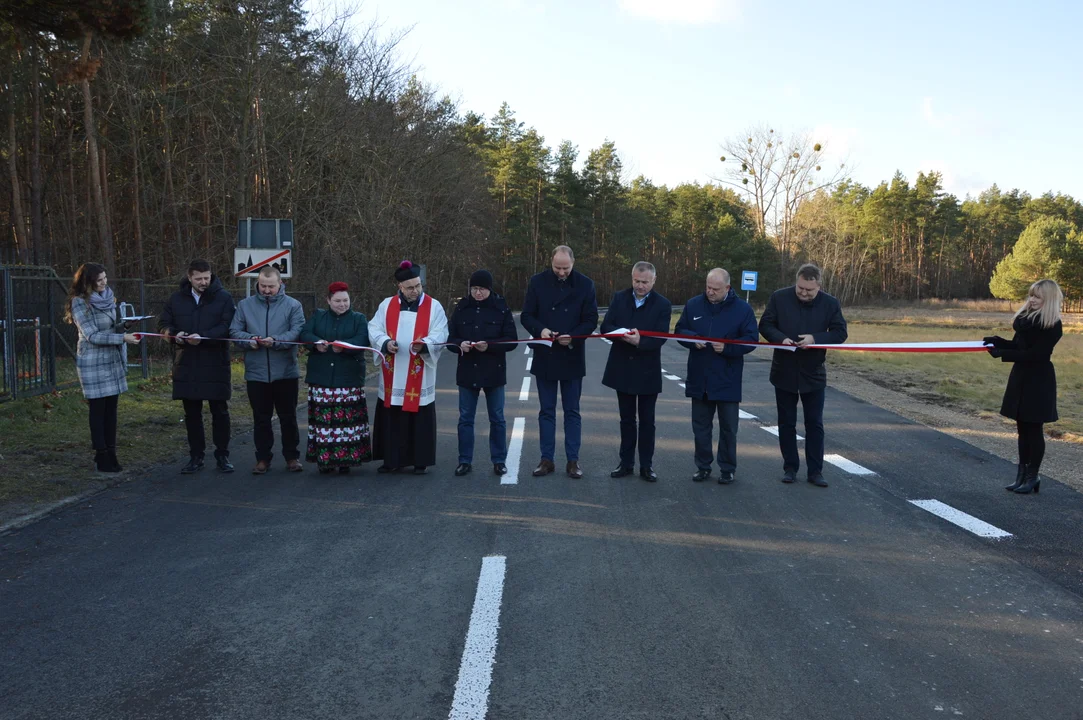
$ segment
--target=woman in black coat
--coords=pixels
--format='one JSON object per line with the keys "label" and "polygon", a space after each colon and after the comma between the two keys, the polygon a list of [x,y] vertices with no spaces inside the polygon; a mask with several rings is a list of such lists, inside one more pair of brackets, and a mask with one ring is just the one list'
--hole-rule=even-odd
{"label": "woman in black coat", "polygon": [[998,336],[984,337],[990,356],[1014,363],[1003,398],[1000,414],[1017,421],[1019,459],[1016,480],[1005,489],[1021,494],[1038,493],[1040,486],[1039,470],[1045,451],[1043,423],[1058,421],[1056,376],[1051,357],[1054,347],[1062,336],[1061,309],[1063,294],[1056,281],[1045,279],[1034,283],[1030,288],[1026,302],[1016,314],[1013,323],[1014,336],[1010,341]]}

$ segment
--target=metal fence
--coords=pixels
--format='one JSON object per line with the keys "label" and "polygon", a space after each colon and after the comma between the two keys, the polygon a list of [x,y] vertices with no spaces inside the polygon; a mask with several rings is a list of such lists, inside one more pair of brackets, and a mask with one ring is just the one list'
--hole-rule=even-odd
{"label": "metal fence", "polygon": [[[78,331],[64,317],[70,278],[60,278],[51,267],[23,265],[0,265],[0,356],[4,364],[0,377],[0,402],[17,398],[37,395],[76,386],[78,381],[75,365]],[[111,279],[110,283],[129,315],[146,315],[143,283],[140,279]],[[129,371],[149,378],[149,359],[145,343],[141,343],[139,353],[129,352]]]}

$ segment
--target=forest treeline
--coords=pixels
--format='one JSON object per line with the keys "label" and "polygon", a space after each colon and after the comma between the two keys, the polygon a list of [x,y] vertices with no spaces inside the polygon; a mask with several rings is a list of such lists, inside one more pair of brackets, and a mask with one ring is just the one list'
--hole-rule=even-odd
{"label": "forest treeline", "polygon": [[631,263],[646,259],[659,267],[659,289],[678,303],[701,290],[706,269],[760,270],[760,296],[789,280],[796,265],[811,259],[825,267],[827,288],[845,300],[989,297],[991,279],[1029,225],[1045,220],[1046,255],[1068,268],[1083,225],[1083,205],[1065,194],[1030,195],[993,186],[975,198],[960,199],[945,191],[939,173],[921,173],[912,183],[900,174],[872,188],[847,180],[845,168],[826,168],[826,148],[814,138],[759,128],[731,141],[716,181],[658,186],[645,177],[627,177],[615,141],[582,152],[571,139],[552,144],[505,105],[488,115],[457,105],[414,73],[397,49],[401,36],[372,24],[360,30],[346,17],[314,22],[298,0],[90,0],[86,2],[0,0],[2,157],[0,254],[27,263],[52,265],[63,276],[87,260],[103,261],[116,276],[168,282],[180,277],[190,257],[206,257],[223,270],[231,266],[239,218],[292,218],[296,241],[292,288],[318,290],[335,278],[351,282],[361,308],[369,308],[391,288],[391,269],[403,257],[427,264],[429,290],[443,298],[457,297],[474,267],[489,267],[512,304],[520,304],[528,276],[546,265],[556,243],[574,247],[578,268],[598,281],[600,301],[627,284]]}

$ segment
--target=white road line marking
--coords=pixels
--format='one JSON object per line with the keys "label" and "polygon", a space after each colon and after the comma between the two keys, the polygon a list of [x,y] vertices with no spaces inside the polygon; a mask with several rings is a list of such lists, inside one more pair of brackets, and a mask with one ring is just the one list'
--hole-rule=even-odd
{"label": "white road line marking", "polygon": [[528,356],[532,354],[532,349],[529,345],[525,345],[524,348],[524,354]]}
{"label": "white road line marking", "polygon": [[679,387],[684,388],[686,388],[686,384],[684,383],[678,383]]}
{"label": "white road line marking", "polygon": [[1011,533],[1004,531],[981,520],[934,499],[927,499],[923,500],[910,500],[909,502],[962,528],[980,537],[999,539],[1006,537],[1012,537]]}
{"label": "white road line marking", "polygon": [[611,345],[613,344],[611,340],[607,338],[601,338],[605,343]]}
{"label": "white road line marking", "polygon": [[[779,428],[776,426],[761,426],[763,430],[764,430],[775,436],[779,436]],[[806,439],[798,434],[795,438],[800,441]]]}
{"label": "white road line marking", "polygon": [[519,467],[521,462],[522,447],[523,445],[526,419],[523,417],[515,417],[513,425],[513,430],[506,460],[507,472],[501,479],[500,484],[505,485],[518,484]]}
{"label": "white road line marking", "polygon": [[757,416],[751,414],[743,410],[739,410],[739,418],[742,419],[752,420],[757,419]]}
{"label": "white road line marking", "polygon": [[664,377],[669,380],[679,380],[682,379],[678,376],[669,374],[665,374]]}
{"label": "white road line marking", "polygon": [[498,634],[500,609],[506,570],[506,558],[502,556],[483,557],[479,579],[451,709],[448,720],[484,720],[486,715]]}
{"label": "white road line marking", "polygon": [[527,401],[529,398],[530,386],[531,378],[528,374],[528,376],[524,377],[519,397],[519,401]]}
{"label": "white road line marking", "polygon": [[661,371],[663,375],[668,374],[668,371],[664,368],[662,368]]}
{"label": "white road line marking", "polygon": [[526,370],[528,373],[531,369],[532,365],[532,357],[528,357],[526,363]]}
{"label": "white road line marking", "polygon": [[841,456],[836,454],[829,454],[824,456],[824,461],[829,463],[847,472],[857,475],[875,475],[876,473]]}

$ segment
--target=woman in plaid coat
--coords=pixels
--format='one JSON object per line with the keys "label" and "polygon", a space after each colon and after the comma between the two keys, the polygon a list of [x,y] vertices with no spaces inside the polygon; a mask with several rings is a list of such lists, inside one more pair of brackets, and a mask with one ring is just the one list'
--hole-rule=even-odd
{"label": "woman in plaid coat", "polygon": [[69,291],[66,318],[78,328],[78,340],[76,366],[83,393],[89,404],[89,423],[97,470],[101,472],[118,472],[122,469],[116,456],[117,409],[119,394],[127,390],[125,343],[136,344],[140,341],[134,334],[124,332],[124,323],[117,318],[116,300],[108,283],[105,267],[87,262],[77,270]]}

